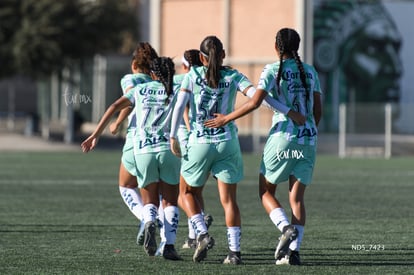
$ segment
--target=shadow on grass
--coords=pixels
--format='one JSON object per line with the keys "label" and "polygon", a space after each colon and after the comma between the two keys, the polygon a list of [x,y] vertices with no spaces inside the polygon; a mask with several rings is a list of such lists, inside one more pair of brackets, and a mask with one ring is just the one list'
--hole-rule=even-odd
{"label": "shadow on grass", "polygon": [[320,252],[320,250],[314,249],[305,249],[302,257],[303,259],[303,265],[308,266],[414,266],[414,248],[386,248],[383,250],[366,250],[356,251],[349,248],[342,248],[320,249],[325,252]]}
{"label": "shadow on grass", "polygon": [[43,233],[47,232],[56,233],[67,233],[74,232],[72,233],[83,232],[95,232],[102,231],[102,228],[122,228],[133,227],[130,225],[110,225],[98,224],[88,225],[84,224],[80,225],[54,224],[30,224],[32,225],[24,224],[7,224],[5,225],[0,225],[0,233]]}
{"label": "shadow on grass", "polygon": [[[302,264],[304,266],[345,266],[364,266],[368,267],[381,266],[414,266],[414,248],[392,248],[382,251],[360,252],[349,251],[351,252],[343,252],[339,249],[323,249],[329,252],[320,253],[319,250],[311,249],[305,249],[301,252]],[[274,249],[254,249],[247,253],[242,253],[243,264],[248,266],[267,265],[275,264],[275,261],[273,257]],[[219,262],[211,261],[211,263],[217,263]]]}

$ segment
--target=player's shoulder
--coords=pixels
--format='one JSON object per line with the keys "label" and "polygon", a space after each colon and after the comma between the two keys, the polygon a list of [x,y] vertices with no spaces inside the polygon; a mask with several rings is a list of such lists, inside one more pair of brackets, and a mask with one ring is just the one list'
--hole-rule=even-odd
{"label": "player's shoulder", "polygon": [[308,63],[302,62],[303,65],[305,69],[311,70],[315,71],[316,70],[314,66],[313,65]]}
{"label": "player's shoulder", "polygon": [[205,72],[206,68],[207,67],[201,66],[192,66],[187,74],[199,74]]}
{"label": "player's shoulder", "polygon": [[312,65],[308,63],[303,63],[304,69],[307,73],[309,73],[315,77],[317,78],[318,77],[318,73],[315,67]]}
{"label": "player's shoulder", "polygon": [[121,83],[124,82],[132,81],[133,77],[133,74],[125,74],[121,79]]}
{"label": "player's shoulder", "polygon": [[280,65],[280,61],[274,61],[276,62],[269,63],[264,66],[264,71],[277,71],[279,69]]}
{"label": "player's shoulder", "polygon": [[221,71],[221,74],[225,76],[244,76],[243,73],[242,73],[236,69],[232,67],[228,66],[223,66],[220,71]]}
{"label": "player's shoulder", "polygon": [[203,78],[205,76],[206,72],[206,67],[202,66],[192,66],[189,72],[185,74],[184,78],[186,79],[190,79],[195,80],[199,78]]}

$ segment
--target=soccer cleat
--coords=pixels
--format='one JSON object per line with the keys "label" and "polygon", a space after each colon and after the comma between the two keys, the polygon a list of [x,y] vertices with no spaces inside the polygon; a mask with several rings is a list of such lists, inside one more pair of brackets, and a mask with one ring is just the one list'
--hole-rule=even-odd
{"label": "soccer cleat", "polygon": [[165,245],[162,255],[165,259],[170,260],[176,261],[181,260],[183,260],[178,254],[174,247],[174,245],[170,244],[169,245]]}
{"label": "soccer cleat", "polygon": [[214,239],[211,237],[210,237],[208,233],[202,233],[204,234],[200,234],[197,238],[197,244],[195,252],[193,256],[193,261],[195,262],[199,262],[203,260],[207,257],[207,250],[211,249],[214,245]]}
{"label": "soccer cleat", "polygon": [[289,264],[292,265],[301,265],[301,261],[300,259],[299,252],[297,251],[288,251],[290,252],[289,255],[290,253],[289,260]]}
{"label": "soccer cleat", "polygon": [[276,260],[275,264],[278,265],[289,265],[289,255],[285,255],[281,256],[277,259]]}
{"label": "soccer cleat", "polygon": [[204,217],[204,221],[207,227],[208,230],[211,225],[213,221],[213,218],[211,214],[205,214]]}
{"label": "soccer cleat", "polygon": [[163,256],[164,248],[165,250],[166,243],[165,241],[161,241],[159,245],[155,254],[155,256]]}
{"label": "soccer cleat", "polygon": [[150,221],[145,224],[144,243],[144,249],[149,256],[154,256],[157,249],[156,236],[155,237],[156,231],[156,226],[154,222]]}
{"label": "soccer cleat", "polygon": [[301,265],[301,263],[299,253],[298,251],[293,251],[289,249],[288,253],[284,255],[281,255],[279,259],[276,259],[276,265]]}
{"label": "soccer cleat", "polygon": [[145,225],[143,221],[140,222],[142,223],[140,223],[138,232],[137,237],[137,245],[143,245],[144,243],[144,237]]}
{"label": "soccer cleat", "polygon": [[226,258],[223,260],[223,264],[230,264],[237,265],[242,263],[241,259],[241,255],[240,252],[236,252],[230,251]]}
{"label": "soccer cleat", "polygon": [[276,248],[275,253],[275,258],[276,260],[286,255],[287,255],[289,246],[291,242],[297,238],[298,232],[296,228],[292,225],[288,225],[283,228],[283,232],[279,239],[279,242]]}
{"label": "soccer cleat", "polygon": [[196,241],[196,239],[187,238],[184,243],[182,247],[184,249],[195,249],[197,244]]}

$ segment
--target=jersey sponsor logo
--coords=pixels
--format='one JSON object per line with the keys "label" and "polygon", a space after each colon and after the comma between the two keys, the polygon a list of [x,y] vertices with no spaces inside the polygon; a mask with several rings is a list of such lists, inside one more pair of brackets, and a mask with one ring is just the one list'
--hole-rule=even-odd
{"label": "jersey sponsor logo", "polygon": [[140,95],[165,95],[166,93],[167,92],[163,89],[161,90],[155,89],[143,89],[139,91]]}
{"label": "jersey sponsor logo", "polygon": [[[206,79],[199,77],[197,77],[195,83],[197,84],[195,85],[202,86],[204,90],[207,86],[208,88],[207,83],[208,83]],[[224,82],[219,82],[217,88],[220,89],[229,88],[231,83],[226,81]]]}
{"label": "jersey sponsor logo", "polygon": [[221,128],[204,128],[202,131],[198,130],[197,131],[197,138],[202,137],[207,135],[209,136],[213,136],[224,133],[225,132],[224,128],[220,127]]}
{"label": "jersey sponsor logo", "polygon": [[203,78],[200,76],[198,76],[195,81],[195,84],[199,86],[206,86],[207,84],[207,80]]}
{"label": "jersey sponsor logo", "polygon": [[302,84],[303,83],[291,82],[289,84],[288,82],[287,88],[290,94],[291,93],[297,93],[304,92],[306,91]]}
{"label": "jersey sponsor logo", "polygon": [[[285,71],[283,71],[282,76],[283,80],[287,81],[289,80],[296,79],[300,79],[300,73],[298,72],[294,72],[287,70]],[[305,72],[306,78],[313,79],[313,75],[311,73]]]}
{"label": "jersey sponsor logo", "polygon": [[299,131],[297,135],[297,138],[300,138],[305,136],[312,137],[317,135],[317,131],[316,128],[312,127],[313,128],[307,128],[299,129]]}
{"label": "jersey sponsor logo", "polygon": [[150,146],[164,142],[168,142],[168,139],[164,136],[155,136],[153,137],[148,137],[143,140],[142,139],[139,143],[139,149],[141,149],[145,147]]}
{"label": "jersey sponsor logo", "polygon": [[162,105],[166,102],[166,98],[160,98],[148,97],[144,97],[142,101],[142,104],[145,106]]}

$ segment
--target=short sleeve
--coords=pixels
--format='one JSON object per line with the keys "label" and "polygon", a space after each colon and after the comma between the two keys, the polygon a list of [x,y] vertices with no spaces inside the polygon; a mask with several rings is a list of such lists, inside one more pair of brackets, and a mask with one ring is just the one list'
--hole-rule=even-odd
{"label": "short sleeve", "polygon": [[135,104],[135,89],[131,89],[126,93],[124,94],[124,98],[125,97],[129,100],[130,100],[132,104]]}

